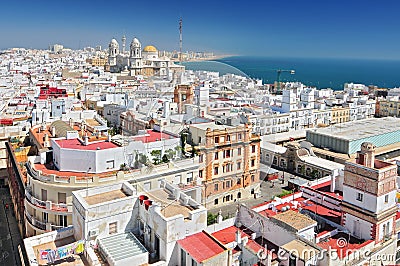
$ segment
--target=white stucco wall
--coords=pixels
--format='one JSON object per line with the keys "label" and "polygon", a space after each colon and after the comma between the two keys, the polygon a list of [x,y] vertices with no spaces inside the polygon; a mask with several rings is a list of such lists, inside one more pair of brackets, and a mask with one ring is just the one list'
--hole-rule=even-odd
{"label": "white stucco wall", "polygon": [[[344,215],[345,221],[345,228],[353,235],[362,239],[368,240],[372,238],[371,237],[372,224],[359,218],[347,213]],[[357,220],[359,223],[359,228],[357,233],[355,230],[354,225]]]}
{"label": "white stucco wall", "polygon": [[[389,202],[385,203],[385,194],[378,197],[372,194],[366,193],[361,190],[357,189],[344,185],[343,188],[343,198],[346,199],[345,201],[359,207],[370,211],[374,213],[378,213],[386,209],[390,208],[394,206],[396,201],[396,191],[389,192],[387,195],[389,195],[388,201]],[[357,201],[357,193],[363,194],[363,201]]]}

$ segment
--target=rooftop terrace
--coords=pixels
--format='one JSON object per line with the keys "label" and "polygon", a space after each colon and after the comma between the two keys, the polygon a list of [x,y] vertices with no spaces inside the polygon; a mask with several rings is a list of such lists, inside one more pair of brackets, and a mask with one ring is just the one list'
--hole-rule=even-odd
{"label": "rooftop terrace", "polygon": [[84,197],[85,200],[89,205],[93,205],[98,204],[104,202],[111,201],[127,197],[123,190],[119,189],[120,190],[116,189],[118,190],[114,190],[97,194],[86,197]]}
{"label": "rooftop terrace", "polygon": [[162,189],[155,189],[157,190],[152,190],[146,193],[146,194],[151,201],[160,203],[161,207],[161,214],[166,218],[172,217],[180,214],[184,216],[185,220],[189,218],[189,212],[193,210],[193,208],[188,205],[187,207],[178,200],[175,200],[175,198],[172,194],[168,194],[166,190]]}

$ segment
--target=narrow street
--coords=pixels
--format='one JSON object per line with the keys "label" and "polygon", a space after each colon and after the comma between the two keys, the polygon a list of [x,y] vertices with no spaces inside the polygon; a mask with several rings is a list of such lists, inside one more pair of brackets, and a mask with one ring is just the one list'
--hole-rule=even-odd
{"label": "narrow street", "polygon": [[23,248],[23,241],[20,234],[18,229],[18,225],[14,214],[12,210],[12,203],[10,194],[8,188],[0,188],[0,200],[1,204],[0,211],[0,266],[22,265],[19,254],[18,247],[20,244]]}

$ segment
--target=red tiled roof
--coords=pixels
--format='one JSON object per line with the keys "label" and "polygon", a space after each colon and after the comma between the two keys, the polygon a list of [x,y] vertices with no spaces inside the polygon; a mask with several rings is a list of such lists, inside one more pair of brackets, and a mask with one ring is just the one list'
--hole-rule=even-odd
{"label": "red tiled roof", "polygon": [[[212,236],[225,245],[234,242],[236,239],[236,233],[238,229],[238,228],[234,226],[229,226],[231,227],[228,227],[219,231],[213,233]],[[241,231],[241,235],[242,237],[246,236],[246,234]]]}
{"label": "red tiled roof", "polygon": [[60,147],[68,149],[87,150],[96,150],[100,149],[100,150],[116,148],[119,147],[119,146],[111,142],[106,141],[94,143],[89,142],[88,146],[83,145],[78,139],[71,139],[67,140],[63,139],[59,139],[61,140],[56,140],[56,142]]}
{"label": "red tiled roof", "polygon": [[199,263],[202,263],[203,261],[213,257],[227,250],[209,235],[203,231],[196,234],[187,237],[181,240],[178,240],[178,244],[187,252],[189,253],[191,257]]}

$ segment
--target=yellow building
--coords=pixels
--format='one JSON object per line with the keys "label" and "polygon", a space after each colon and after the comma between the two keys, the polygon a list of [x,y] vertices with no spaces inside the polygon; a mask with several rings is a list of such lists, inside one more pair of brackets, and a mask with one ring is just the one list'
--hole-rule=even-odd
{"label": "yellow building", "polygon": [[376,105],[376,116],[379,117],[389,117],[387,116],[396,117],[400,117],[400,102],[397,98],[395,99],[391,99],[377,100]]}
{"label": "yellow building", "polygon": [[205,207],[211,208],[250,198],[257,197],[260,190],[259,182],[260,178],[259,165],[260,167],[260,137],[251,133],[252,129],[250,125],[227,126],[228,125],[218,125],[211,123],[192,124],[189,128],[188,137],[188,143],[191,143],[199,153],[199,177],[202,181],[203,185],[203,203]]}
{"label": "yellow building", "polygon": [[331,124],[334,124],[348,122],[350,119],[350,108],[348,107],[335,107],[331,109]]}
{"label": "yellow building", "polygon": [[96,58],[90,58],[85,61],[92,66],[99,66],[104,67],[107,63],[107,59],[105,58],[100,58],[94,57]]}

